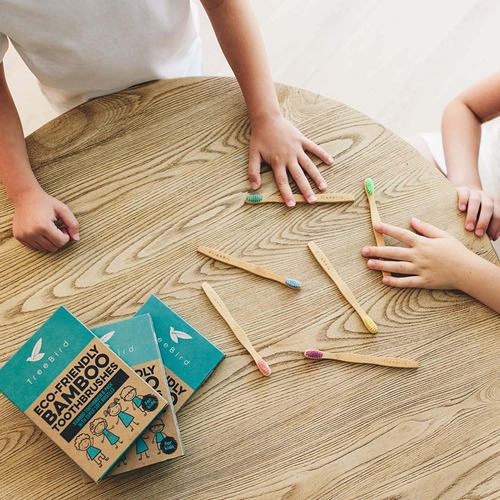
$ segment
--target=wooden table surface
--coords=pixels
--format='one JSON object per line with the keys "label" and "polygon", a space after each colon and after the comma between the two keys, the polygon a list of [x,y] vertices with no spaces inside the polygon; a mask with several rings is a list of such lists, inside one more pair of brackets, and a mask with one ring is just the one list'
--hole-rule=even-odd
{"label": "wooden table surface", "polygon": [[[90,327],[129,317],[154,292],[226,353],[227,357],[178,415],[187,457],[85,486],[75,465],[4,396],[0,396],[0,498],[425,498],[493,498],[500,494],[500,316],[462,293],[448,291],[398,290],[383,286],[379,273],[368,269],[359,249],[373,240],[362,179],[372,176],[382,220],[408,228],[411,215],[433,223],[454,234],[481,256],[498,263],[488,240],[465,233],[454,190],[447,181],[406,143],[374,121],[344,105],[308,91],[280,85],[276,86],[284,114],[336,158],[333,167],[321,166],[330,190],[354,193],[355,203],[332,206],[245,205],[247,156],[250,128],[240,90],[232,78],[191,78],[149,84],[91,101],[57,118],[27,138],[29,154],[38,179],[47,191],[66,202],[79,219],[82,239],[53,255],[32,252],[18,244],[11,234],[12,207],[2,191],[0,195],[0,360],[5,362],[59,305],[65,305]],[[200,289],[204,280],[215,288],[274,372],[269,378],[263,377]],[[421,362],[417,371],[303,359],[305,348],[407,357]],[[212,246],[301,281],[305,287],[299,292],[212,261],[196,252],[197,245]],[[316,240],[379,327],[379,333],[372,337],[306,248],[309,240]],[[263,194],[277,192],[270,169],[263,176]]]}

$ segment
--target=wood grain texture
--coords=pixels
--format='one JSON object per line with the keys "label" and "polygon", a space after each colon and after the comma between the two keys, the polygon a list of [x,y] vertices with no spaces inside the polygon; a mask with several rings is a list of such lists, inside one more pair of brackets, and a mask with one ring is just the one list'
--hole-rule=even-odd
{"label": "wood grain texture", "polygon": [[[463,230],[463,215],[456,209],[455,190],[415,150],[376,122],[343,105],[302,89],[276,86],[284,114],[336,158],[334,166],[320,168],[331,189],[355,194],[354,204],[286,207],[273,204],[260,206],[245,205],[249,125],[239,88],[233,79],[193,78],[153,83],[91,101],[59,117],[27,138],[30,157],[38,179],[48,192],[68,203],[81,223],[81,241],[53,255],[36,254],[17,243],[11,233],[12,208],[2,191],[0,195],[0,360],[5,362],[61,303],[91,327],[129,317],[154,292],[227,354],[227,358],[180,413],[179,420],[187,457],[106,480],[98,485],[84,485],[76,467],[2,395],[0,399],[0,498],[8,498],[244,498],[492,498],[499,495],[500,446],[499,315],[459,292],[391,289],[382,284],[380,273],[368,269],[359,250],[374,241],[363,181],[369,175],[375,182],[381,220],[408,228],[411,215],[449,230],[479,255],[496,262],[490,243]],[[393,370],[375,366],[309,362],[302,353],[311,346],[321,350],[419,359],[419,370]],[[272,366],[273,376],[264,378],[200,289],[204,280],[218,290],[257,350]],[[375,337],[368,332],[306,248],[309,240],[317,241],[380,330]],[[200,255],[195,249],[200,245],[213,247],[300,280],[304,286],[300,293]],[[263,174],[263,194],[277,193],[270,170]]]}

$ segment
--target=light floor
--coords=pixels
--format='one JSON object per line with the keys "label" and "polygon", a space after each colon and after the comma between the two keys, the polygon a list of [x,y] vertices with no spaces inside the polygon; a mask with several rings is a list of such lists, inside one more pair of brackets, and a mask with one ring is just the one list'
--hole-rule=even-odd
{"label": "light floor", "polygon": [[[277,81],[313,90],[346,103],[379,121],[400,135],[405,136],[424,131],[438,131],[441,111],[448,101],[464,88],[499,69],[498,47],[499,42],[500,8],[499,0],[302,0],[252,0],[265,40],[274,77]],[[39,91],[35,80],[11,47],[5,58],[7,77],[21,116],[26,135],[56,115]],[[205,14],[202,11],[202,36],[204,47],[205,72],[210,75],[231,75],[230,70],[222,55]]]}

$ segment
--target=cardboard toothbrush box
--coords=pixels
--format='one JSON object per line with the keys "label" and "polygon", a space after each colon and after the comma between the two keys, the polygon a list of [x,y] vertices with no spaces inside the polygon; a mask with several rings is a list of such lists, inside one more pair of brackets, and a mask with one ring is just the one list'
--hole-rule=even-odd
{"label": "cardboard toothbrush box", "polygon": [[175,312],[153,294],[139,310],[136,315],[150,314],[152,319],[173,402],[177,413],[189,398],[202,384],[226,355]]}
{"label": "cardboard toothbrush box", "polygon": [[[44,432],[95,481],[100,480],[134,442],[165,408],[167,401],[144,381],[116,354],[102,342],[64,307],[60,307],[0,370],[0,390]],[[102,444],[93,431],[97,421],[112,419],[118,419],[115,434],[120,436],[119,441],[113,444],[107,440]],[[126,386],[143,395],[141,407],[144,411],[132,413],[123,410],[128,403],[121,393]]]}
{"label": "cardboard toothbrush box", "polygon": [[[121,357],[146,382],[167,400],[168,404],[163,413],[158,416],[120,459],[107,475],[107,477],[153,464],[163,462],[184,455],[183,444],[170,394],[158,345],[150,315],[146,314],[94,328],[92,332],[113,351]],[[119,422],[107,419],[95,423],[93,431],[103,444],[106,440],[118,447],[119,437],[116,430]],[[121,390],[120,395],[126,402],[124,410],[132,414],[143,411],[142,404],[143,394],[138,394],[131,386],[126,386]],[[84,482],[90,482],[90,478],[84,473]]]}

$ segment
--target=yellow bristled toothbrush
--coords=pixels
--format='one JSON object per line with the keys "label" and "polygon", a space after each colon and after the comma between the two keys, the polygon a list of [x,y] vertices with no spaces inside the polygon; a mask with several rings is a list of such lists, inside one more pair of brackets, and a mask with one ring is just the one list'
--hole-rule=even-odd
{"label": "yellow bristled toothbrush", "polygon": [[197,251],[207,256],[224,263],[247,271],[253,274],[278,282],[296,290],[300,290],[302,286],[300,282],[294,279],[284,277],[278,274],[261,267],[220,251],[204,246],[199,246]]}
{"label": "yellow bristled toothbrush", "polygon": [[[382,234],[377,232],[374,227],[376,223],[381,221],[376,204],[376,201],[374,193],[374,184],[372,178],[367,178],[364,182],[364,186],[367,196],[369,204],[370,210],[372,227],[376,242],[377,246],[385,246],[385,241]],[[383,276],[391,276],[391,273],[386,271],[382,271]],[[385,260],[380,258],[379,260]]]}
{"label": "yellow bristled toothbrush", "polygon": [[402,358],[388,357],[383,357],[368,355],[364,355],[353,353],[335,353],[325,352],[318,350],[306,350],[303,355],[309,359],[328,359],[352,363],[369,364],[398,368],[418,368],[418,362],[416,361]]}
{"label": "yellow bristled toothbrush", "polygon": [[202,286],[205,293],[215,308],[226,322],[231,329],[238,340],[253,358],[260,371],[263,375],[268,376],[271,374],[271,370],[267,364],[257,352],[252,345],[245,333],[233,317],[219,296],[211,286],[207,283],[203,281]]}
{"label": "yellow bristled toothbrush", "polygon": [[[346,193],[320,193],[316,194],[317,202],[315,203],[338,203],[353,202],[355,198],[353,195]],[[274,195],[266,196],[258,194],[251,194],[246,197],[245,203],[249,204],[270,203],[285,203],[281,195]],[[296,203],[307,203],[307,201],[303,195],[293,194]]]}
{"label": "yellow bristled toothbrush", "polygon": [[314,241],[308,242],[308,247],[318,262],[324,270],[334,282],[342,294],[355,310],[358,314],[369,332],[375,334],[378,330],[377,326],[375,323],[366,313],[361,307],[354,295],[338,274],[333,266],[325,255],[319,248]]}

